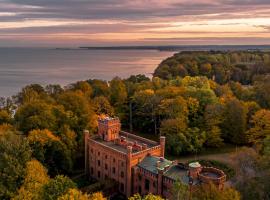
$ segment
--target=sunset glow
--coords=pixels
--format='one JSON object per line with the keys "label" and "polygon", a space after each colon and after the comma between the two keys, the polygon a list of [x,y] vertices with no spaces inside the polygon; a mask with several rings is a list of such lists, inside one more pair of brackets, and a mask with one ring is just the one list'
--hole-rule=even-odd
{"label": "sunset glow", "polygon": [[192,1],[178,0],[135,0],[131,1],[125,0],[60,0],[56,1],[50,0],[0,0],[0,46],[82,46],[138,45],[163,45],[176,44],[178,45],[195,44],[270,44],[270,1],[266,0],[196,0]]}

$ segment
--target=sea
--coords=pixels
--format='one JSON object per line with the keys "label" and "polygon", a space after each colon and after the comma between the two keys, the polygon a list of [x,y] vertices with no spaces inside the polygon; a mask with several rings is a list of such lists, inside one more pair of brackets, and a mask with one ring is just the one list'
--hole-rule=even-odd
{"label": "sea", "polygon": [[89,50],[67,49],[25,48],[0,48],[0,97],[8,97],[17,94],[21,89],[23,87],[29,84],[37,83],[44,86],[48,84],[59,84],[63,86],[82,80],[94,79],[109,80],[117,76],[121,78],[126,78],[131,75],[140,74],[144,74],[150,78],[154,70],[163,59],[173,55],[174,52],[170,51],[146,50]]}
{"label": "sea", "polygon": [[198,50],[269,50],[270,46],[173,46],[153,47],[149,46],[140,48],[135,47],[127,48],[117,48],[85,49],[75,48],[77,49],[47,48],[0,48],[0,97],[8,97],[17,94],[25,85],[36,83],[45,86],[49,84],[59,84],[64,87],[77,81],[92,79],[110,80],[115,77],[126,78],[131,75],[142,74],[151,77],[155,69],[161,61],[179,51]]}

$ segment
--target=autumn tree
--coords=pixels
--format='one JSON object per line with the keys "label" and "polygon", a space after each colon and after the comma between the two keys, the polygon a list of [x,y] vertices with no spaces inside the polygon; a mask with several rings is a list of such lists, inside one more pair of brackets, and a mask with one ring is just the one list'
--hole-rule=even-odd
{"label": "autumn tree", "polygon": [[248,131],[247,133],[249,137],[249,141],[253,143],[256,143],[262,141],[266,136],[270,136],[270,111],[268,110],[263,109],[258,111],[252,116],[252,118],[250,122],[252,125],[252,126]]}
{"label": "autumn tree", "polygon": [[115,115],[114,114],[114,109],[110,104],[109,100],[106,97],[102,96],[98,96],[93,99],[93,104],[95,113],[99,115],[103,114],[111,116]]}
{"label": "autumn tree", "polygon": [[72,124],[69,124],[70,128],[74,130],[78,135],[79,133],[79,138],[77,139],[81,139],[83,130],[86,129],[94,130],[95,129],[97,125],[97,121],[96,116],[94,112],[94,105],[90,104],[86,97],[84,96],[79,92],[68,91],[66,92],[61,94],[57,99],[58,104],[62,105],[64,108],[65,112],[68,112],[70,116],[71,114],[74,118],[78,120],[74,120]]}
{"label": "autumn tree", "polygon": [[47,174],[47,170],[41,163],[36,160],[32,160],[26,163],[26,174],[24,178],[23,183],[19,190],[17,195],[12,199],[14,200],[37,200],[41,199],[43,185],[47,184],[49,180],[49,178]]}
{"label": "autumn tree", "polygon": [[164,200],[163,198],[157,195],[149,194],[143,197],[139,194],[135,194],[134,196],[130,197],[129,196],[129,200]]}
{"label": "autumn tree", "polygon": [[7,110],[1,109],[0,110],[0,124],[11,123],[12,121],[11,115],[10,114]]}
{"label": "autumn tree", "polygon": [[205,184],[207,185],[203,185],[197,190],[192,194],[192,200],[240,200],[241,198],[241,197],[240,193],[236,190],[232,188],[228,187],[229,188],[224,188],[223,190],[219,190],[214,184]]}

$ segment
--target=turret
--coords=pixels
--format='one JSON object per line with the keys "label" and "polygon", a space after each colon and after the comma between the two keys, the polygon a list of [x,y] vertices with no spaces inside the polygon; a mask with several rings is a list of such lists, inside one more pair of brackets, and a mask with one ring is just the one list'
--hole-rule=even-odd
{"label": "turret", "polygon": [[98,121],[98,133],[101,138],[106,141],[112,141],[118,138],[119,138],[120,126],[121,128],[120,120],[117,118],[106,117],[104,118],[99,118]]}

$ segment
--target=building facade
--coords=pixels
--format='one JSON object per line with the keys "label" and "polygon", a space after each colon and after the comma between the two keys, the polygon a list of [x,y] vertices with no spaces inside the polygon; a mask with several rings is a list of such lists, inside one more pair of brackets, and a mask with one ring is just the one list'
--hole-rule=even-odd
{"label": "building facade", "polygon": [[122,131],[120,122],[118,118],[113,118],[107,117],[98,120],[98,134],[90,137],[89,132],[85,130],[85,165],[86,173],[92,178],[98,180],[113,179],[119,184],[119,192],[128,197],[136,193],[143,195],[150,193],[160,195],[168,198],[170,194],[170,189],[177,180],[181,181],[187,184],[189,183],[191,178],[194,185],[204,182],[206,183],[212,181],[222,188],[226,178],[225,174],[220,170],[213,168],[206,170],[206,168],[200,166],[199,163],[191,165],[187,168],[180,165],[173,161],[168,160],[164,158],[165,146],[165,137],[161,136],[159,142],[152,141],[142,137]]}

